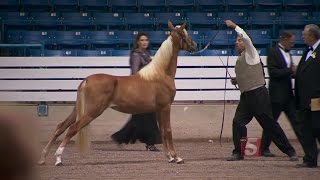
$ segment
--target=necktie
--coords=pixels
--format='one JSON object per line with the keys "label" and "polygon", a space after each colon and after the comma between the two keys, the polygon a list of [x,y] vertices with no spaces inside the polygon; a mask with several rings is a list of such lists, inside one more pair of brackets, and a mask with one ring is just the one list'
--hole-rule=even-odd
{"label": "necktie", "polygon": [[281,48],[283,50],[285,50],[283,51],[287,53],[291,51],[289,50],[284,48],[280,46],[278,47]]}

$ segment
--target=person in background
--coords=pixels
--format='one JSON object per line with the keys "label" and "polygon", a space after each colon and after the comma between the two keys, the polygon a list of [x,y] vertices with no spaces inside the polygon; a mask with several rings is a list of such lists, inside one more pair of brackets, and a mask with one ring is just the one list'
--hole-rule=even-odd
{"label": "person in background", "polygon": [[304,41],[308,48],[304,53],[299,62],[297,69],[295,81],[295,89],[296,103],[298,111],[298,119],[302,124],[302,140],[301,144],[303,148],[305,154],[303,158],[303,163],[297,165],[297,167],[310,168],[317,167],[318,151],[316,142],[316,138],[320,139],[320,45],[320,29],[317,25],[313,24],[305,25],[302,35]]}
{"label": "person in background", "polygon": [[244,158],[241,152],[241,138],[247,137],[247,132],[246,125],[255,117],[261,126],[272,139],[281,151],[289,156],[290,161],[297,161],[298,159],[294,148],[292,147],[278,122],[273,119],[270,99],[267,88],[265,86],[264,74],[259,55],[251,40],[244,30],[230,20],[225,20],[226,26],[235,29],[238,35],[236,41],[236,48],[239,54],[235,67],[236,78],[231,80],[231,84],[238,84],[241,93],[240,97],[240,101],[237,107],[233,121],[233,140],[235,148],[234,149],[231,156],[226,160],[231,161],[236,161],[243,160]]}
{"label": "person in background", "polygon": [[[283,31],[280,37],[279,43],[270,49],[267,58],[267,65],[270,78],[269,81],[269,91],[272,108],[273,118],[277,121],[282,111],[284,112],[288,119],[293,129],[298,140],[301,141],[301,132],[299,128],[299,123],[296,117],[296,110],[294,97],[292,85],[292,79],[295,75],[296,71],[296,66],[293,62],[292,57],[290,53],[290,49],[294,46],[295,38],[295,33]],[[272,152],[271,154],[269,147],[271,143],[271,136],[267,135],[264,130],[262,135],[261,156],[271,157],[275,156]]]}
{"label": "person in background", "polygon": [[[161,137],[159,128],[157,123],[155,111],[150,113],[133,114],[129,120],[122,129],[113,134],[111,137],[114,141],[120,144],[124,143],[126,144],[131,143],[135,143],[137,139],[141,142],[146,144],[146,150],[153,151],[160,151],[154,144],[161,144]],[[148,35],[144,32],[139,32],[136,37],[133,48],[130,54],[130,62],[131,74],[135,74],[142,68],[151,62],[151,58],[149,48],[149,40]]]}

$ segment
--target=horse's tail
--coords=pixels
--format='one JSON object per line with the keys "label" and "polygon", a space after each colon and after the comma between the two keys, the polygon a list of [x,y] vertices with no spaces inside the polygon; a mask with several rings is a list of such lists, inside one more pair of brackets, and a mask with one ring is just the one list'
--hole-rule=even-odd
{"label": "horse's tail", "polygon": [[[86,97],[86,80],[84,80],[81,84],[78,90],[76,106],[77,116],[76,121],[80,121],[85,115],[86,117],[86,101],[85,103]],[[87,153],[89,150],[91,143],[89,127],[89,124],[79,130],[77,138],[77,142],[80,152],[83,154]]]}

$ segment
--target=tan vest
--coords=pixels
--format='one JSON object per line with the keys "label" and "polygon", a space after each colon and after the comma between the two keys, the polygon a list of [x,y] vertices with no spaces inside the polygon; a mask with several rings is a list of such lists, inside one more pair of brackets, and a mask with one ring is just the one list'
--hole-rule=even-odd
{"label": "tan vest", "polygon": [[265,81],[261,64],[260,63],[253,65],[248,65],[245,59],[245,53],[242,53],[241,56],[238,57],[235,67],[236,79],[241,93],[249,91],[262,86],[265,84]]}

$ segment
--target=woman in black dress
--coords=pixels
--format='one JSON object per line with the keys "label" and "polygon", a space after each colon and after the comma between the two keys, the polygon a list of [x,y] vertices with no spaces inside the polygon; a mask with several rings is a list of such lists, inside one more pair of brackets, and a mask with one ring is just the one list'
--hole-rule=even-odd
{"label": "woman in black dress", "polygon": [[[115,133],[111,136],[112,140],[120,144],[124,143],[126,144],[131,143],[135,143],[137,139],[141,142],[146,144],[146,150],[153,151],[160,151],[156,148],[155,144],[161,144],[161,137],[156,118],[156,114],[153,112],[151,113],[133,114],[129,120],[122,129]],[[147,34],[143,32],[139,32],[137,36],[132,50],[130,54],[130,60],[131,74],[135,74],[142,68],[146,65],[151,62],[149,47],[149,39]]]}

